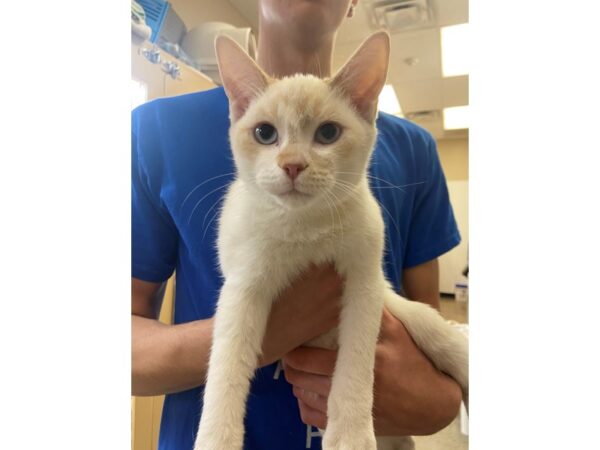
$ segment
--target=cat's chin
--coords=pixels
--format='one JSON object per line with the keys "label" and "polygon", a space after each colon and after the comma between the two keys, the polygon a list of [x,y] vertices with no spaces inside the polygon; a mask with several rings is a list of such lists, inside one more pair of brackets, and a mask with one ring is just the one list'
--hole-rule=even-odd
{"label": "cat's chin", "polygon": [[277,203],[281,205],[287,209],[297,209],[305,207],[313,202],[314,196],[310,194],[299,191],[295,189],[293,189],[286,192],[276,194],[272,194]]}

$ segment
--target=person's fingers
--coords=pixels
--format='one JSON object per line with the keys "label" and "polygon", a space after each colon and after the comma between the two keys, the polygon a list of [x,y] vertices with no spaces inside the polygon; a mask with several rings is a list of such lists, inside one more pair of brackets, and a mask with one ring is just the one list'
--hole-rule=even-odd
{"label": "person's fingers", "polygon": [[332,376],[334,371],[337,355],[337,351],[318,348],[304,347],[298,347],[287,354],[282,358],[285,365],[304,372],[322,375]]}
{"label": "person's fingers", "polygon": [[329,394],[331,387],[331,379],[329,376],[312,374],[297,370],[289,366],[286,366],[284,372],[285,379],[291,384],[299,388],[314,392],[322,396],[327,397]]}
{"label": "person's fingers", "polygon": [[323,413],[311,407],[301,400],[298,400],[298,403],[302,422],[308,425],[316,426],[321,429],[326,429],[327,419],[326,414]]}
{"label": "person's fingers", "polygon": [[293,385],[293,392],[295,397],[299,400],[303,401],[307,405],[312,408],[324,414],[328,413],[327,412],[327,398],[320,395],[315,392],[303,389]]}

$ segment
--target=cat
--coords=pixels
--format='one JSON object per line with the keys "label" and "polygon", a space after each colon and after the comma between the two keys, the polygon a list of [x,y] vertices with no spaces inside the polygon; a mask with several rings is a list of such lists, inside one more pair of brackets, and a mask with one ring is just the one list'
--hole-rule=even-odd
{"label": "cat", "polygon": [[[217,246],[224,282],[218,301],[201,419],[195,445],[196,450],[240,450],[243,444],[245,405],[251,380],[255,371],[272,302],[287,285],[312,263],[333,262],[345,281],[339,328],[310,344],[339,349],[327,409],[328,423],[321,442],[324,450],[376,450],[378,444],[374,434],[372,415],[375,349],[384,305],[404,324],[415,342],[440,370],[450,375],[461,385],[465,399],[468,394],[468,342],[462,334],[446,323],[434,309],[422,303],[406,300],[396,294],[383,274],[384,224],[379,206],[369,189],[366,173],[376,137],[377,98],[386,80],[390,44],[387,32],[377,32],[368,38],[333,78],[325,79],[300,74],[276,80],[268,77],[236,43],[225,37],[218,37],[215,43],[221,77],[230,105],[230,141],[238,175],[228,190],[220,217]],[[412,439],[387,437],[379,440],[379,449],[412,449]]]}

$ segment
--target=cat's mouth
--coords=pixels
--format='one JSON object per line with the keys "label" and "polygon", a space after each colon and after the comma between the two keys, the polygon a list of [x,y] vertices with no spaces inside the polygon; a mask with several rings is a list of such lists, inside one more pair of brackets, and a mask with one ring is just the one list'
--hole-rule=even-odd
{"label": "cat's mouth", "polygon": [[276,185],[266,186],[263,188],[281,204],[287,207],[299,207],[310,203],[315,197],[316,193],[311,191],[304,186],[301,186],[300,183],[295,183],[289,182]]}
{"label": "cat's mouth", "polygon": [[310,194],[300,191],[295,187],[291,187],[289,190],[278,194],[281,197],[308,197],[311,195]]}

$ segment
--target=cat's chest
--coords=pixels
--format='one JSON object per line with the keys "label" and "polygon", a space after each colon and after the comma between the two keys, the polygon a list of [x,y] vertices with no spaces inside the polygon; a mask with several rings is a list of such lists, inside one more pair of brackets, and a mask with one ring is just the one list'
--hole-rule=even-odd
{"label": "cat's chest", "polygon": [[240,182],[235,182],[224,205],[219,229],[218,250],[221,269],[226,278],[233,273],[244,277],[267,273],[280,274],[285,278],[289,274],[296,274],[311,264],[334,262],[339,271],[345,273],[350,266],[359,271],[363,265],[380,265],[383,248],[383,223],[375,200],[365,191],[360,202],[347,203],[334,214],[324,213],[316,210],[294,214],[275,209],[259,208],[251,197],[247,196]]}
{"label": "cat's chest", "polygon": [[344,258],[340,242],[334,234],[312,236],[308,239],[286,240],[270,238],[263,233],[240,239],[231,236],[222,240],[219,246],[219,258],[224,275],[227,276],[231,269],[252,272],[265,272],[273,274],[295,272],[299,269],[307,266],[312,263],[317,264],[327,261],[336,261]]}

